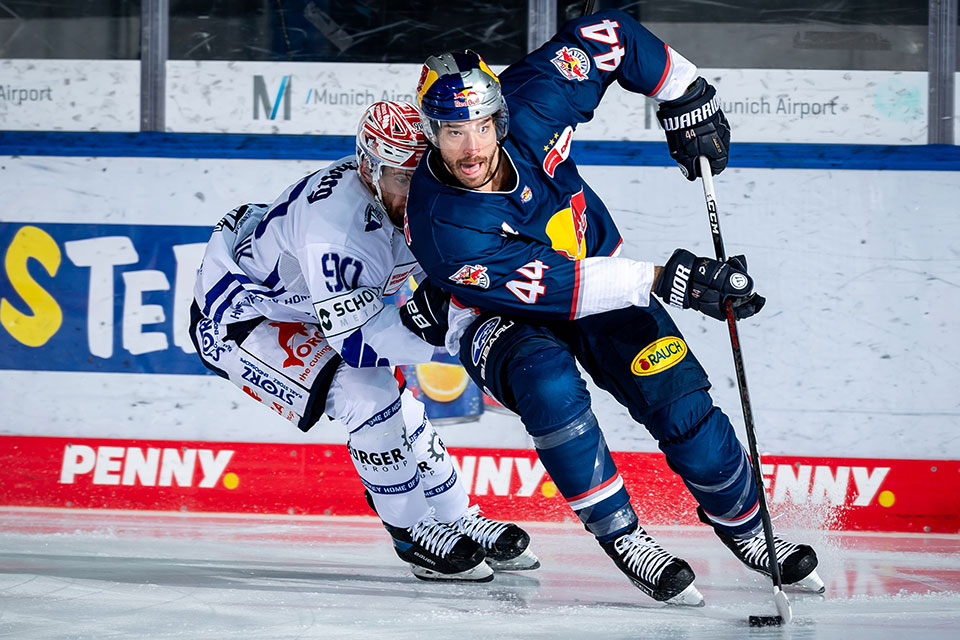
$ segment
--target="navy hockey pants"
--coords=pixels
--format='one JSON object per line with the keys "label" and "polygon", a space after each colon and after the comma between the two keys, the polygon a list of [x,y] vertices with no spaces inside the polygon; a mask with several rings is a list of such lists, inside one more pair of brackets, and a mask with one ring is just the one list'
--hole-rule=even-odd
{"label": "navy hockey pants", "polygon": [[534,442],[540,458],[557,487],[589,531],[604,542],[634,527],[638,520],[590,405],[590,398],[576,362],[580,363],[598,386],[611,393],[657,441],[671,468],[679,475],[717,529],[739,536],[752,535],[761,530],[756,492],[749,461],[726,415],[711,403],[707,375],[688,348],[675,323],[656,300],[647,308],[632,307],[568,322],[533,325],[518,318],[487,312],[480,315],[461,339],[460,359],[472,378],[500,402],[517,413]]}

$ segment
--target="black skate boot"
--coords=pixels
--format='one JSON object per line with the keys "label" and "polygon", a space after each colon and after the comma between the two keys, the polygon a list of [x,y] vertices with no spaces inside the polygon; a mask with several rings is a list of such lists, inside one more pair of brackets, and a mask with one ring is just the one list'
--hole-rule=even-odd
{"label": "black skate boot", "polygon": [[514,524],[491,520],[482,515],[478,505],[473,505],[466,510],[457,521],[450,523],[452,527],[481,545],[486,555],[486,562],[493,570],[532,570],[540,567],[539,559],[529,548],[530,537],[523,529]]}
{"label": "black skate boot", "polygon": [[[806,591],[817,593],[823,593],[825,589],[824,584],[816,571],[818,563],[817,555],[813,548],[807,545],[790,543],[774,535],[774,544],[782,582],[784,586],[792,585]],[[725,533],[714,527],[714,531],[721,540],[746,567],[771,578],[768,550],[763,532],[751,538],[741,539]],[[698,515],[703,523],[714,525],[699,506]]]}
{"label": "black skate boot", "polygon": [[618,568],[630,579],[633,584],[655,600],[677,605],[692,606],[704,606],[704,599],[693,583],[695,576],[689,565],[683,560],[674,556],[662,548],[639,524],[636,528],[607,543],[601,543],[601,547],[611,557]]}
{"label": "black skate boot", "polygon": [[[403,560],[409,563],[414,576],[423,580],[485,582],[493,579],[492,569],[484,562],[485,554],[480,544],[458,532],[454,527],[441,523],[434,518],[434,512],[432,508],[420,522],[409,528],[396,527],[380,520],[393,539],[396,554]],[[369,491],[365,489],[364,496],[371,510],[379,516]]]}
{"label": "black skate boot", "polygon": [[397,555],[403,560],[409,563],[414,576],[424,580],[486,582],[493,579],[493,571],[484,561],[485,557],[484,550],[478,543],[457,531],[452,526],[436,521],[432,508],[425,517],[411,527],[405,528],[395,527],[383,521],[384,526],[391,535]]}

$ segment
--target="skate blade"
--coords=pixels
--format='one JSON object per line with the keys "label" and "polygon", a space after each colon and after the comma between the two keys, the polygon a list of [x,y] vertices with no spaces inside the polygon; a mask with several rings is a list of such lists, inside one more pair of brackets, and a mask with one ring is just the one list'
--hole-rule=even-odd
{"label": "skate blade", "polygon": [[703,596],[692,582],[681,592],[675,596],[666,600],[666,604],[692,607],[702,607],[706,605]]}
{"label": "skate blade", "polygon": [[790,585],[791,587],[802,591],[814,593],[824,593],[825,589],[824,583],[815,569],[811,573],[804,578]]}
{"label": "skate blade", "polygon": [[506,560],[495,560],[491,558],[486,558],[486,563],[495,571],[514,571],[533,570],[540,567],[540,563],[538,558],[528,547],[519,555],[514,558]]}
{"label": "skate blade", "polygon": [[472,568],[458,573],[446,574],[435,571],[410,563],[410,565],[413,575],[419,579],[427,581],[466,582],[488,582],[494,579],[493,570],[482,560],[479,564]]}

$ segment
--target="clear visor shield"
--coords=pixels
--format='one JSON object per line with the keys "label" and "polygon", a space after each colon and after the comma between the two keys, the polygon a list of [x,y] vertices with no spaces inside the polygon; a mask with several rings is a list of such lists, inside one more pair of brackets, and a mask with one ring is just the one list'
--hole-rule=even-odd
{"label": "clear visor shield", "polygon": [[397,168],[380,164],[376,171],[374,178],[378,193],[382,199],[385,195],[391,199],[399,197],[406,197],[408,193],[414,169],[407,169]]}
{"label": "clear visor shield", "polygon": [[444,121],[423,116],[424,134],[431,143],[438,148],[443,149],[458,150],[468,148],[482,148],[501,141],[506,135],[508,127],[508,117],[505,109],[501,109],[492,115],[480,119],[465,121]]}

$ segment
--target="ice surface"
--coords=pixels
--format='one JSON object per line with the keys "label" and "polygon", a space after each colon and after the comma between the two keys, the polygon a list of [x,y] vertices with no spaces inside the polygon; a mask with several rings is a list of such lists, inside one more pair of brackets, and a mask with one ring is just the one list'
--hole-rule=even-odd
{"label": "ice surface", "polygon": [[667,528],[651,530],[667,548],[690,561],[708,605],[700,609],[679,609],[656,603],[631,586],[578,524],[527,524],[543,567],[533,572],[499,573],[492,583],[474,585],[426,583],[415,579],[392,551],[385,531],[374,518],[292,518],[157,514],[0,508],[0,638],[455,638],[463,640],[486,638],[844,638],[956,638],[960,617],[960,539],[956,536],[858,535],[784,529],[787,538],[813,543],[821,555],[821,574],[828,588],[824,596],[789,592],[795,621],[785,628],[748,628],[748,616],[775,613],[768,580],[745,570],[706,528]]}

